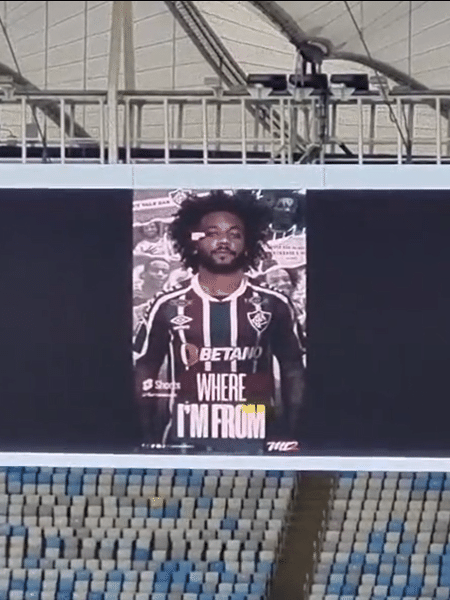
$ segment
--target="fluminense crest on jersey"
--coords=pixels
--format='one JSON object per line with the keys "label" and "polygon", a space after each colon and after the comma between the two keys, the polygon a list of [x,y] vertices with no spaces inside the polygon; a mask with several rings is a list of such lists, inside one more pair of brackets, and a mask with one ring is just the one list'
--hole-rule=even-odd
{"label": "fluminense crest on jersey", "polygon": [[258,333],[262,333],[266,330],[270,323],[272,317],[271,313],[259,310],[251,313],[247,313],[248,319],[251,325]]}

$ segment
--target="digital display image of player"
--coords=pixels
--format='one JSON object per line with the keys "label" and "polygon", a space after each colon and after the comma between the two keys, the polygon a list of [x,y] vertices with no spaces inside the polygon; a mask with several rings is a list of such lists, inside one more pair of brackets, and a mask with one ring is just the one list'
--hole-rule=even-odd
{"label": "digital display image of player", "polygon": [[226,192],[216,189],[205,195],[188,194],[180,206],[170,227],[171,240],[183,267],[193,275],[173,288],[157,295],[146,307],[134,341],[136,398],[143,436],[141,448],[145,451],[159,444],[165,447],[187,444],[191,447],[216,451],[248,448],[259,452],[269,440],[296,440],[304,390],[304,376],[302,334],[294,306],[288,296],[255,281],[250,274],[264,258],[264,246],[271,224],[272,210],[252,191]]}

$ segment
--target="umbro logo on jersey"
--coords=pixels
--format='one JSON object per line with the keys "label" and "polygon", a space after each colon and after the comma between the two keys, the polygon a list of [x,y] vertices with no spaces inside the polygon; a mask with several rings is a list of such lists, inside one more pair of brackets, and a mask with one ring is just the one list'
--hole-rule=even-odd
{"label": "umbro logo on jersey", "polygon": [[190,325],[189,324],[193,319],[190,317],[183,315],[178,315],[170,320],[170,322],[174,325],[175,325],[174,329],[176,330],[185,329],[189,329]]}
{"label": "umbro logo on jersey", "polygon": [[262,333],[266,330],[270,323],[272,317],[272,313],[264,311],[258,310],[247,314],[248,319],[250,324],[258,333]]}

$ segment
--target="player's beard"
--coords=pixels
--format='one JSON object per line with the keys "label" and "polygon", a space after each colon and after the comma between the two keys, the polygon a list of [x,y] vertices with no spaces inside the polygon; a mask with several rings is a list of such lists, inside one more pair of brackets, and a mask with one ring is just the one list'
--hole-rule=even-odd
{"label": "player's beard", "polygon": [[210,255],[206,254],[199,250],[198,255],[198,264],[211,273],[218,275],[223,274],[229,274],[234,273],[240,270],[245,270],[247,266],[247,259],[244,251],[235,257],[231,262],[224,264],[217,263]]}

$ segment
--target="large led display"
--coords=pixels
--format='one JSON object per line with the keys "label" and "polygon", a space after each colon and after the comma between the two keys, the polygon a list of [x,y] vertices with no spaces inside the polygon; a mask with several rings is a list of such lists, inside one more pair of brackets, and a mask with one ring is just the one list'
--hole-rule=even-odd
{"label": "large led display", "polygon": [[0,461],[4,464],[87,464],[115,467],[175,466],[232,469],[237,459],[243,468],[356,469],[417,469],[416,456],[431,470],[445,470],[445,459],[450,457],[448,391],[450,320],[450,281],[446,271],[450,260],[450,193],[441,176],[440,189],[400,189],[401,170],[380,182],[367,187],[352,182],[351,168],[339,179],[335,170],[311,186],[302,169],[279,173],[277,168],[201,169],[168,169],[165,178],[150,168],[155,183],[140,169],[121,186],[119,172],[111,169],[117,189],[103,185],[76,188],[75,166],[67,170],[72,182],[52,189],[34,188],[31,181],[0,189],[0,271],[3,279],[0,300]]}
{"label": "large led display", "polygon": [[214,190],[182,190],[136,194],[134,206],[133,292],[134,352],[137,409],[141,425],[142,440],[139,448],[140,452],[164,451],[254,453],[298,451],[300,447],[299,433],[305,385],[306,341],[306,196],[303,190]]}

